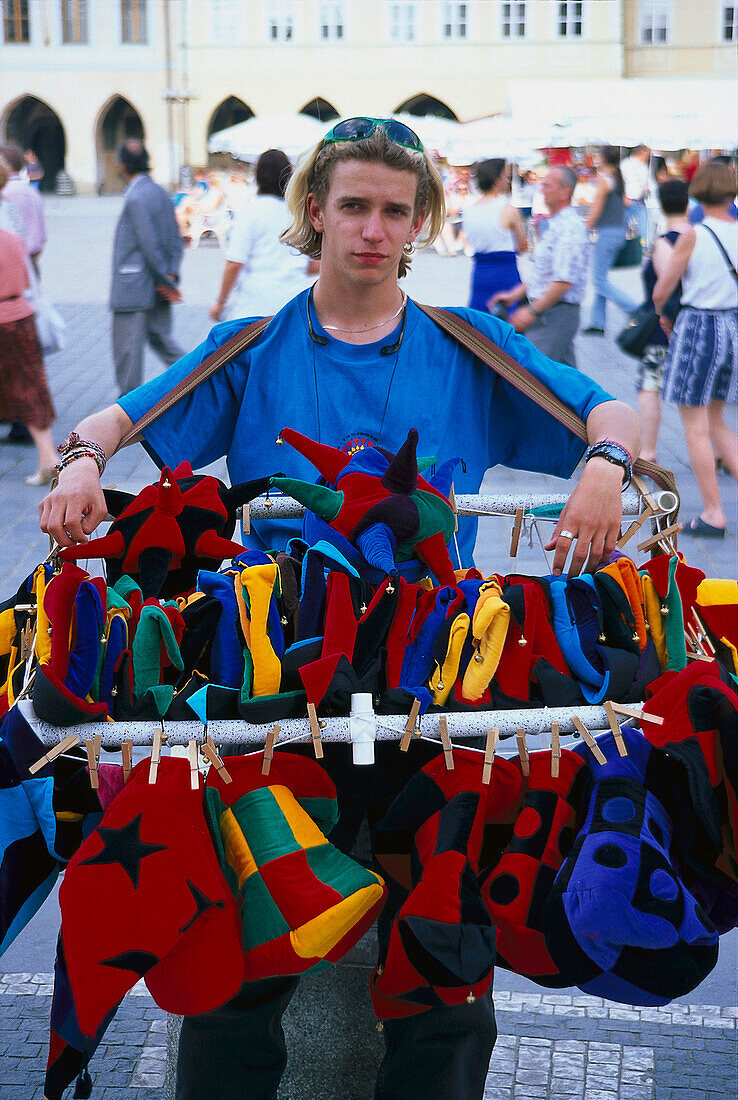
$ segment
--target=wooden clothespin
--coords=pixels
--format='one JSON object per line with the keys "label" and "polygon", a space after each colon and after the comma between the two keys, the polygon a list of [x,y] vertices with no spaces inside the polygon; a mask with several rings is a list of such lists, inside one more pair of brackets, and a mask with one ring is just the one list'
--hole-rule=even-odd
{"label": "wooden clothespin", "polygon": [[555,778],[559,776],[559,765],[561,754],[559,730],[559,725],[558,721],[552,721],[551,730],[551,776]]}
{"label": "wooden clothespin", "polygon": [[527,747],[525,730],[522,728],[518,728],[516,735],[519,759],[520,759],[522,774],[526,777],[530,775],[529,755]]}
{"label": "wooden clothespin", "polygon": [[278,738],[280,730],[280,726],[276,723],[268,734],[264,750],[261,774],[267,777],[270,773],[271,765],[273,757],[274,747]]}
{"label": "wooden clothespin", "polygon": [[676,552],[675,547],[671,542],[671,537],[682,530],[682,525],[678,523],[674,523],[658,531],[643,542],[638,544],[638,550],[642,552],[648,550],[661,543],[663,543],[672,554]]}
{"label": "wooden clothespin", "polygon": [[498,727],[488,730],[486,739],[482,778],[483,785],[489,785],[491,778],[491,771],[494,759],[495,750],[500,731]]}
{"label": "wooden clothespin", "polygon": [[621,757],[626,757],[628,753],[623,739],[622,732],[616,718],[612,703],[605,700],[604,707],[608,721],[618,752]]}
{"label": "wooden clothespin", "polygon": [[95,790],[99,790],[99,760],[101,749],[101,735],[97,734],[92,738],[86,740],[85,745],[87,756],[91,789]]}
{"label": "wooden clothespin", "polygon": [[132,770],[133,744],[132,739],[126,739],[122,742],[121,749],[123,776],[124,785],[127,782]]}
{"label": "wooden clothespin", "polygon": [[588,729],[577,715],[572,715],[572,721],[574,725],[587,745],[594,757],[600,765],[604,765],[608,762],[605,757],[594,738]]}
{"label": "wooden clothespin", "polygon": [[315,705],[309,702],[307,703],[307,713],[309,721],[314,751],[316,759],[323,759],[323,752],[321,734],[321,727],[317,715]]}
{"label": "wooden clothespin", "polygon": [[189,761],[191,790],[199,790],[199,773],[198,750],[197,743],[193,738],[188,741],[187,753]]}
{"label": "wooden clothespin", "polygon": [[454,514],[455,520],[455,532],[458,532],[458,513],[453,481],[450,486],[448,500]]}
{"label": "wooden clothespin", "polygon": [[516,557],[522,528],[524,513],[524,509],[520,507],[516,509],[514,522],[512,530],[510,550],[510,557]]}
{"label": "wooden clothespin", "polygon": [[644,720],[657,725],[663,725],[664,721],[663,717],[650,714],[643,710],[640,710],[632,706],[611,702],[612,710],[616,713],[639,721]]}
{"label": "wooden clothespin", "polygon": [[251,531],[250,508],[250,502],[246,502],[242,505],[241,512],[241,519],[242,531],[245,536],[250,535]]}
{"label": "wooden clothespin", "polygon": [[417,727],[417,722],[421,704],[419,699],[415,698],[414,699],[404,730],[402,738],[400,742],[400,751],[404,752],[408,751],[409,745]]}
{"label": "wooden clothespin", "polygon": [[704,644],[710,652],[713,657],[716,655],[716,651],[708,633],[706,626],[694,606],[692,609],[692,616],[700,632]]}
{"label": "wooden clothespin", "polygon": [[54,760],[68,750],[80,743],[80,739],[75,733],[70,733],[63,738],[58,744],[54,746],[45,754],[29,767],[29,774],[35,774],[48,764],[53,763]]}
{"label": "wooden clothespin", "polygon": [[453,752],[448,727],[447,719],[445,715],[441,715],[439,722],[439,728],[443,749],[445,765],[447,770],[454,770]]}
{"label": "wooden clothespin", "polygon": [[685,637],[687,642],[695,652],[702,656],[709,656],[701,638],[691,623],[688,623],[685,629]]}
{"label": "wooden clothespin", "polygon": [[655,515],[654,509],[647,505],[643,512],[632,522],[626,531],[616,543],[617,547],[622,549],[630,539],[634,535],[638,532],[645,523]]}
{"label": "wooden clothespin", "polygon": [[202,754],[217,771],[219,776],[226,785],[232,782],[232,777],[228,771],[213,742],[211,736],[207,735],[201,748]]}
{"label": "wooden clothespin", "polygon": [[154,732],[149,772],[148,783],[152,785],[156,783],[161,755],[162,746],[166,738],[162,722],[161,728]]}

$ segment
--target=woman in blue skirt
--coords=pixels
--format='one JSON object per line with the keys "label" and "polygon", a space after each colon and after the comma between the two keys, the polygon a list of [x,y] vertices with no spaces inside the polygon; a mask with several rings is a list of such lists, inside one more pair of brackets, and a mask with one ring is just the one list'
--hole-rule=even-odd
{"label": "woman in blue skirt", "polygon": [[[463,229],[468,242],[475,252],[469,306],[490,313],[488,303],[496,293],[510,290],[521,283],[515,255],[527,251],[527,240],[520,213],[510,202],[510,169],[503,158],[484,160],[478,167],[476,180],[481,196],[475,204],[466,207],[463,214]],[[509,307],[511,312],[521,303]]]}

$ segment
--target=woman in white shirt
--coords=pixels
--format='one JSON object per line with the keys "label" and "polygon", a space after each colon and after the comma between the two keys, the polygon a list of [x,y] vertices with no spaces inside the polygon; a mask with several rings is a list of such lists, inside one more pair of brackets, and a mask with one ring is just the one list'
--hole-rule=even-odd
{"label": "woman in white shirt", "polygon": [[668,269],[659,277],[652,296],[656,310],[660,313],[681,278],[681,309],[675,323],[667,355],[662,393],[663,399],[678,405],[685,432],[691,465],[702,497],[703,510],[684,531],[703,537],[723,538],[727,527],[716,475],[716,456],[732,476],[738,480],[738,439],[723,419],[724,404],[738,401],[738,225],[728,212],[729,205],[735,195],[736,181],[734,172],[728,165],[712,162],[702,166],[691,181],[690,194],[704,205],[705,217],[702,225],[688,228],[678,237]]}
{"label": "woman in white shirt", "polygon": [[289,226],[291,218],[283,196],[292,171],[289,159],[280,149],[270,149],[261,154],[256,166],[257,195],[245,202],[236,216],[229,240],[219,296],[208,312],[212,321],[220,321],[225,309],[225,319],[271,316],[308,285],[310,276],[319,270],[319,264],[282,243],[281,234]]}
{"label": "woman in white shirt", "polygon": [[[496,158],[483,161],[478,167],[476,181],[482,196],[463,210],[463,228],[467,241],[474,253],[474,259],[469,306],[490,313],[488,304],[495,294],[511,290],[521,284],[515,254],[527,251],[527,240],[520,212],[510,201],[510,170],[504,159]],[[511,311],[520,304],[516,302]]]}

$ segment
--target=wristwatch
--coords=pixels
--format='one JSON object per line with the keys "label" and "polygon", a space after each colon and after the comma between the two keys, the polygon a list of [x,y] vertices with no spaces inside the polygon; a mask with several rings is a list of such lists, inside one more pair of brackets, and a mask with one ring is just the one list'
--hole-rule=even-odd
{"label": "wristwatch", "polygon": [[584,458],[586,464],[591,458],[599,457],[623,469],[623,490],[631,483],[633,469],[633,458],[625,447],[611,440],[602,440],[587,448]]}

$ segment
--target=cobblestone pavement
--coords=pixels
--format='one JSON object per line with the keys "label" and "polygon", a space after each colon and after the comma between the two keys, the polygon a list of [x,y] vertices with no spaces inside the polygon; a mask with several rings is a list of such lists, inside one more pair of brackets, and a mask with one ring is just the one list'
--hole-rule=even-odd
{"label": "cobblestone pavement", "polygon": [[[720,964],[708,981],[708,997],[696,990],[686,1003],[655,1009],[631,1008],[566,991],[551,995],[500,970],[496,973],[495,992],[499,1033],[485,1092],[485,1100],[570,1100],[691,1100],[738,1095],[736,1055],[736,942],[734,933],[722,940]],[[81,417],[115,400],[106,299],[112,231],[120,199],[47,199],[50,241],[42,263],[45,292],[68,320],[69,346],[46,363],[58,416],[54,434],[61,440]],[[0,963],[0,1100],[42,1100],[52,975],[34,972],[54,957],[56,892]],[[144,987],[138,987],[125,999],[92,1064],[95,1100],[162,1100],[165,1071],[165,1014],[155,1006]],[[0,594],[9,594],[48,552],[35,515],[41,491],[24,485],[23,477],[35,469],[31,449],[4,445],[0,447]],[[184,256],[183,283],[185,305],[176,308],[175,334],[183,347],[190,348],[208,333],[207,305],[214,298],[224,258],[217,248],[205,246]],[[462,304],[467,298],[470,264],[464,257],[446,259],[421,252],[406,286],[412,297],[435,304]],[[616,396],[633,402],[633,364],[619,353],[611,337],[623,320],[613,309],[606,340],[579,336],[580,365]],[[714,577],[737,575],[738,494],[734,483],[724,476],[721,481],[731,535],[720,543],[684,538],[680,544],[689,562]],[[682,517],[689,519],[700,507],[675,409],[665,408],[659,459],[676,473],[682,499]],[[141,449],[134,447],[115,457],[105,481],[134,489],[152,480],[156,469]],[[481,566],[507,567],[509,520],[484,520],[476,552]],[[485,479],[486,490],[555,491],[564,482],[498,469]],[[545,572],[540,549],[523,539],[516,567]],[[638,273],[625,270],[614,275],[634,297],[639,297]],[[150,358],[146,371],[153,374],[159,366]]]}

